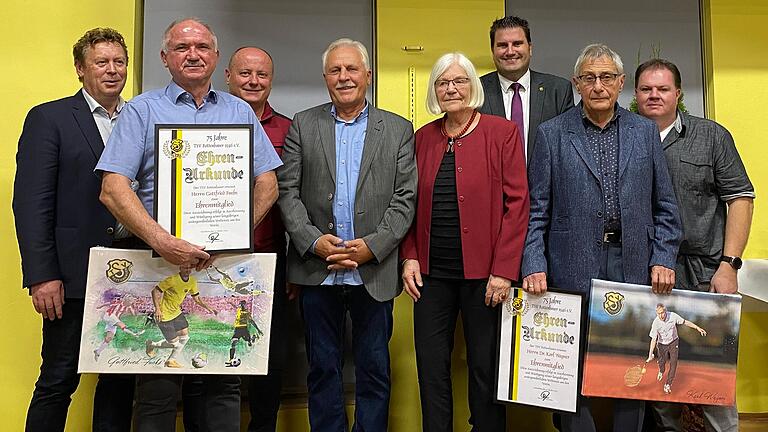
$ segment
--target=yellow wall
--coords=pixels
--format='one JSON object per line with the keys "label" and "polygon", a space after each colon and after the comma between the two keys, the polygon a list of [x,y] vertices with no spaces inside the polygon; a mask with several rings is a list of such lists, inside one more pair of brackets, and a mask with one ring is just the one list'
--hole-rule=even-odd
{"label": "yellow wall", "polygon": [[[95,26],[112,26],[126,35],[132,61],[132,72],[124,95],[133,95],[136,88],[137,45],[135,35],[140,35],[140,12],[132,1],[112,2],[107,13],[103,3],[92,0],[37,1],[11,0],[4,3],[3,51],[9,61],[4,64],[0,97],[5,102],[0,110],[0,200],[6,204],[0,208],[0,255],[5,290],[0,309],[1,382],[0,415],[3,430],[21,430],[39,363],[40,322],[20,284],[20,274],[10,206],[16,145],[25,113],[35,104],[74,93],[79,86],[72,67],[71,46],[84,31]],[[415,67],[417,127],[432,119],[424,109],[425,87],[432,62],[442,53],[457,49],[468,55],[482,73],[492,69],[487,32],[490,21],[503,14],[503,0],[377,0],[378,79],[378,106],[409,117],[409,67]],[[768,184],[763,147],[768,131],[763,106],[768,99],[768,57],[763,55],[768,41],[768,6],[759,0],[712,0],[706,3],[710,8],[714,109],[716,119],[732,131],[760,197]],[[395,302],[396,326],[391,346],[394,385],[390,418],[391,431],[418,431],[420,416],[412,333],[412,303],[403,296]],[[768,314],[747,314],[744,318],[740,351],[739,378],[739,407],[742,412],[768,412],[768,379],[763,368],[768,356]],[[455,430],[467,430],[465,349],[457,343],[454,359]],[[71,408],[67,431],[89,431],[93,380],[85,377]],[[768,222],[759,197],[747,257],[768,257]],[[520,430],[548,430],[548,416],[540,411],[517,408],[510,410],[510,422]],[[281,431],[307,431],[306,410],[294,409],[281,412]],[[425,51],[414,54],[401,51],[404,45],[421,45]]]}
{"label": "yellow wall", "polygon": [[[0,254],[3,293],[0,305],[0,333],[0,381],[4,387],[0,394],[0,429],[7,431],[23,431],[26,411],[37,375],[40,358],[40,318],[34,311],[26,291],[21,289],[21,276],[11,209],[12,185],[15,172],[15,153],[24,117],[30,108],[42,102],[71,95],[80,87],[73,65],[72,45],[88,29],[99,26],[113,27],[122,33],[126,39],[132,66],[137,66],[134,38],[136,8],[133,2],[125,1],[106,3],[94,0],[60,1],[35,1],[11,0],[3,3],[1,45],[5,60],[1,74],[0,99],[3,103],[0,109],[0,200],[3,204],[0,208]],[[90,431],[91,404],[93,385],[93,379],[84,379],[83,384],[76,394],[70,413],[67,431]],[[123,95],[132,95],[135,87],[133,70]]]}
{"label": "yellow wall", "polygon": [[[766,139],[768,132],[765,107],[768,100],[768,58],[765,54],[768,43],[768,3],[760,0],[709,0],[711,34],[712,84],[715,120],[722,124],[732,133],[756,191],[755,211],[749,244],[745,255],[750,258],[768,258],[768,208],[765,204],[768,193],[768,163],[766,159]],[[738,402],[740,412],[768,412],[768,376],[765,372],[765,366],[768,359],[768,313],[747,313],[742,316],[738,376]]]}

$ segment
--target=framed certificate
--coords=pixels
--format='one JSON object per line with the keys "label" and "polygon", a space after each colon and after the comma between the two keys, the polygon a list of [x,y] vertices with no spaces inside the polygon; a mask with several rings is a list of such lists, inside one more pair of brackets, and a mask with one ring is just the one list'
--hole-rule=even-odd
{"label": "framed certificate", "polygon": [[155,128],[155,169],[154,216],[157,222],[172,235],[198,245],[205,245],[207,252],[252,252],[253,248],[253,126],[249,124],[239,125],[211,125],[157,124]]}
{"label": "framed certificate", "polygon": [[506,301],[501,309],[496,393],[496,399],[501,402],[525,404],[565,412],[576,412],[581,376],[581,362],[583,347],[581,338],[585,316],[582,294],[550,289],[543,295],[533,295],[519,288],[514,290],[514,296]]}

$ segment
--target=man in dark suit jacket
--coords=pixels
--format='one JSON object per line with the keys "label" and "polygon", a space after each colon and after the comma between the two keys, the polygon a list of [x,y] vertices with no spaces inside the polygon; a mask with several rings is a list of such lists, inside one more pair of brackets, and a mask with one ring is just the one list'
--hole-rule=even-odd
{"label": "man in dark suit jacket", "polygon": [[[63,431],[71,396],[78,386],[77,368],[90,246],[110,246],[115,230],[115,220],[99,200],[101,180],[92,173],[124,101],[119,97],[126,81],[128,57],[124,38],[114,29],[98,28],[87,32],[73,47],[75,67],[83,88],[73,96],[36,106],[28,113],[19,142],[13,202],[17,236],[22,260],[23,286],[29,288],[35,310],[43,316],[42,365],[27,415],[26,431]],[[100,375],[94,399],[93,431],[129,431],[134,382],[132,375]]]}
{"label": "man in dark suit jacket", "polygon": [[[526,160],[530,160],[539,124],[548,120],[570,109],[574,104],[572,91],[570,82],[560,77],[530,70],[532,47],[528,23],[525,19],[514,16],[507,16],[493,22],[490,31],[490,40],[494,62],[497,70],[482,76],[481,81],[485,95],[485,101],[479,112],[500,116],[516,122],[523,135]],[[515,98],[519,98],[519,107],[523,112],[517,111]]]}
{"label": "man in dark suit jacket", "polygon": [[390,385],[388,344],[393,328],[393,298],[399,294],[397,246],[408,230],[415,212],[416,173],[412,125],[401,117],[375,108],[366,101],[366,92],[371,76],[367,51],[360,42],[342,38],[330,44],[323,56],[324,75],[332,102],[296,114],[287,136],[283,156],[284,166],[278,169],[279,205],[291,241],[287,261],[288,281],[302,286],[301,295],[309,364],[308,387],[311,430],[346,430],[346,421],[342,374],[344,321],[348,311],[352,322],[356,383],[355,430],[387,431]]}
{"label": "man in dark suit jacket", "polygon": [[[522,268],[523,288],[534,293],[545,292],[549,283],[557,288],[589,294],[592,278],[652,286],[653,292],[669,292],[674,285],[674,271],[682,230],[677,204],[657,128],[653,122],[619,107],[616,102],[624,82],[623,66],[620,57],[604,44],[587,46],[577,61],[573,80],[583,101],[579,105],[540,126],[529,169],[530,217]],[[614,431],[641,431],[645,402],[617,398],[614,402]],[[595,429],[588,403],[583,400],[575,414],[559,415],[563,432]]]}

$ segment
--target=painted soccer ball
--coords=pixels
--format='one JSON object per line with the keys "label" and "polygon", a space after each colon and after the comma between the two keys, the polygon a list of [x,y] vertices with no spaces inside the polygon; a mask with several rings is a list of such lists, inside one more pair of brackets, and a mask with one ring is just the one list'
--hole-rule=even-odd
{"label": "painted soccer ball", "polygon": [[191,362],[193,367],[198,369],[201,368],[205,367],[208,363],[207,354],[202,352],[197,354],[192,358]]}
{"label": "painted soccer ball", "polygon": [[241,364],[241,360],[238,358],[234,358],[231,362],[231,363],[233,367],[237,367]]}

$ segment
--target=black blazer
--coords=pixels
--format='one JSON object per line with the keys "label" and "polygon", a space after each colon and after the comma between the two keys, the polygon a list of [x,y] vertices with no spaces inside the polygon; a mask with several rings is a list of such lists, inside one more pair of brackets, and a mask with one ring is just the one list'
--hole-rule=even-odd
{"label": "black blazer", "polygon": [[[533,153],[533,149],[536,139],[536,132],[540,124],[566,111],[574,106],[572,87],[570,82],[560,77],[531,70],[531,86],[527,150],[528,160]],[[482,113],[505,117],[505,109],[497,71],[493,71],[480,78],[485,95],[484,105],[478,110]]]}
{"label": "black blazer", "polygon": [[51,280],[62,279],[66,298],[84,298],[90,246],[111,246],[116,220],[99,201],[101,180],[93,171],[104,147],[100,134],[82,92],[78,92],[74,96],[42,104],[31,109],[26,118],[20,139],[17,155],[17,170],[14,184],[13,207],[17,235],[22,261],[23,287]]}

